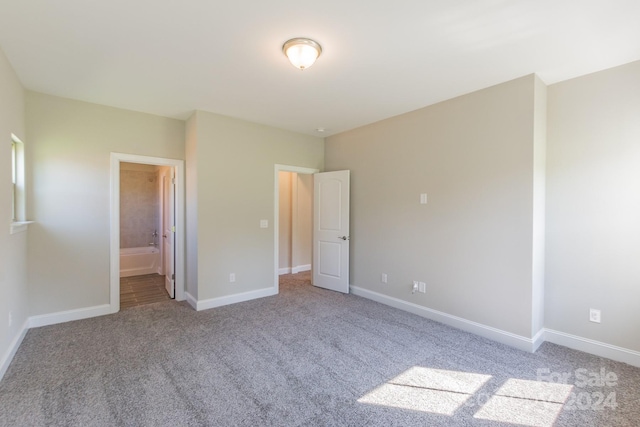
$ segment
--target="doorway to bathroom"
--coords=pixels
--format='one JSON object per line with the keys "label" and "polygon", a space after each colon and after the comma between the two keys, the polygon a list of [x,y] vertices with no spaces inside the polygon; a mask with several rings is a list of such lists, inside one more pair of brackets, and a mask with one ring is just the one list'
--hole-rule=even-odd
{"label": "doorway to bathroom", "polygon": [[175,261],[173,247],[173,234],[175,213],[174,196],[174,167],[122,162],[120,166],[120,307],[124,308],[169,300],[175,297],[173,273]]}
{"label": "doorway to bathroom", "polygon": [[112,312],[125,308],[173,299],[184,300],[184,232],[184,161],[167,159],[112,153],[111,178],[112,189],[111,212],[111,264],[110,295]]}

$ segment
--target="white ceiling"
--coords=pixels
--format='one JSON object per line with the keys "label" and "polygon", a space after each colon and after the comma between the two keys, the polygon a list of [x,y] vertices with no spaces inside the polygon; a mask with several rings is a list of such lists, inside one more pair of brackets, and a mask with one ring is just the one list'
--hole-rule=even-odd
{"label": "white ceiling", "polygon": [[[534,72],[549,84],[640,59],[640,0],[271,0],[179,0],[0,0],[0,44],[26,88],[53,95],[183,119],[198,109],[309,134],[328,136]],[[312,68],[301,72],[292,67],[280,50],[283,43],[291,37],[311,37],[323,46],[323,54]],[[322,135],[315,130],[321,127],[327,130]]]}

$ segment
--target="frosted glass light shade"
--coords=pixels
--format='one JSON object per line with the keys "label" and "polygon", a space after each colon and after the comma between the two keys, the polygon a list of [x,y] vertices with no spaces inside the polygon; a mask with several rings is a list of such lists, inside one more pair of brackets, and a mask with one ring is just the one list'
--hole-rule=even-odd
{"label": "frosted glass light shade", "polygon": [[316,60],[320,55],[322,51],[321,46],[316,42],[310,39],[302,38],[294,38],[284,43],[283,47],[283,51],[293,66],[301,70],[308,68],[313,65]]}

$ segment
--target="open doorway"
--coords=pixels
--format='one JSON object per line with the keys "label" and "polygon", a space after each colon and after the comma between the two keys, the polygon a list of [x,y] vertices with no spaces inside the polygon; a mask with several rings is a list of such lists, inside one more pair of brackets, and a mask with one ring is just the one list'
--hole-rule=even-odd
{"label": "open doorway", "polygon": [[312,242],[313,224],[313,176],[309,174],[302,174],[294,172],[279,171],[279,195],[280,201],[279,208],[279,275],[288,274],[295,274],[311,270],[313,240]]}
{"label": "open doorway", "polygon": [[120,308],[126,308],[169,300],[175,297],[174,287],[175,255],[173,249],[173,230],[175,226],[175,191],[174,184],[175,168],[170,166],[121,162],[120,167]]}
{"label": "open doorway", "polygon": [[283,165],[275,165],[275,187],[274,244],[275,248],[274,279],[274,285],[277,294],[281,277],[287,280],[298,280],[292,275],[298,275],[310,283],[310,276],[312,268],[313,242],[313,174],[319,171],[315,169]]}
{"label": "open doorway", "polygon": [[112,312],[131,306],[171,299],[184,300],[184,294],[184,178],[184,161],[178,160],[112,153],[111,158],[111,239],[110,303]]}

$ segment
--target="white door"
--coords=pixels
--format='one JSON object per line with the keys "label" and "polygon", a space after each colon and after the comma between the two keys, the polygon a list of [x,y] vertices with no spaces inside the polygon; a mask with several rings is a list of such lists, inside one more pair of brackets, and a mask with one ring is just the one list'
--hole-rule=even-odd
{"label": "white door", "polygon": [[175,298],[175,258],[174,254],[175,230],[175,186],[174,169],[172,168],[170,173],[163,176],[164,205],[163,208],[163,246],[165,281],[165,287],[171,298]]}
{"label": "white door", "polygon": [[349,294],[349,212],[350,190],[350,170],[314,174],[314,227],[313,240],[314,244],[313,285],[324,288]]}

